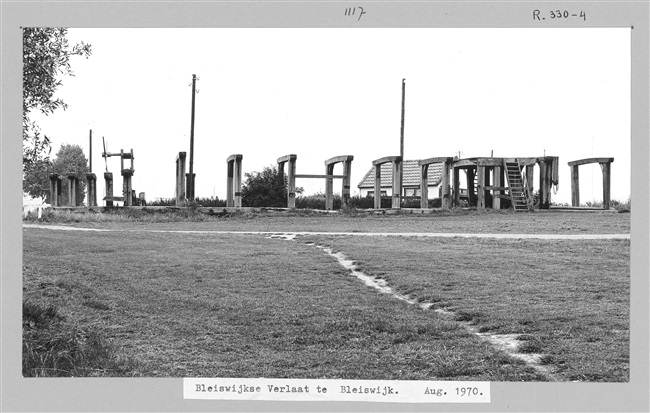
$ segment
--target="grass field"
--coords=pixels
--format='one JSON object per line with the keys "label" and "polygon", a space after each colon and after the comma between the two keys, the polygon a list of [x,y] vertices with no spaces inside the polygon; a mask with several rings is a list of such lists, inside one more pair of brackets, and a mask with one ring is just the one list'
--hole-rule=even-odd
{"label": "grass field", "polygon": [[[50,316],[28,318],[24,331],[30,363],[23,366],[25,375],[67,375],[38,368],[39,357],[52,340],[31,340],[43,323],[55,332],[69,332],[68,342],[78,343],[80,356],[63,354],[59,370],[74,370],[74,375],[334,378],[522,381],[566,380],[595,381],[627,381],[629,368],[629,240],[565,241],[387,237],[311,236],[285,241],[256,235],[157,233],[146,230],[200,230],[397,232],[629,233],[629,214],[475,214],[430,216],[393,216],[293,215],[239,216],[195,222],[154,222],[139,220],[100,222],[84,220],[74,225],[136,231],[80,232],[27,228],[23,230],[24,302]],[[310,241],[345,253],[367,274],[384,279],[399,292],[453,312],[453,317],[413,306],[369,288]],[[481,332],[519,335],[519,352],[542,353],[542,364],[553,375],[547,375],[482,340],[463,325],[468,323]]]}
{"label": "grass field", "polygon": [[146,209],[103,214],[94,213],[60,212],[44,215],[44,221],[59,224],[70,224],[86,227],[136,230],[140,229],[199,230],[276,231],[381,232],[432,232],[499,233],[583,234],[596,233],[606,234],[630,232],[630,213],[586,212],[537,211],[529,213],[516,213],[506,210],[499,211],[485,210],[435,211],[431,214],[422,215],[408,214],[379,214],[368,212],[341,214],[331,214],[307,211],[281,212],[271,210],[261,213],[233,213],[222,217],[200,213],[186,213],[161,212]]}

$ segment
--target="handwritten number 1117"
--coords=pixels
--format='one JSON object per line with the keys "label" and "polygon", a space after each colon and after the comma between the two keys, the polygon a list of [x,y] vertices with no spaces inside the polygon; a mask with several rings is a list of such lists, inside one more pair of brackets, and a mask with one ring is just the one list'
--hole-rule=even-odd
{"label": "handwritten number 1117", "polygon": [[[363,8],[364,7],[354,7],[352,8],[346,8],[345,11],[345,16],[354,16],[354,15],[358,14],[358,18],[357,20],[358,22],[365,13],[366,15],[366,13]],[[357,14],[357,9],[358,9],[358,13]]]}

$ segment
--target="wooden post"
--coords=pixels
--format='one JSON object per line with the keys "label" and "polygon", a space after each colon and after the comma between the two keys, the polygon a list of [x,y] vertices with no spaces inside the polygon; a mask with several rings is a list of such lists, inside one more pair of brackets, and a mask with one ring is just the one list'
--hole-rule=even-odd
{"label": "wooden post", "polygon": [[402,184],[401,180],[402,174],[402,161],[401,157],[392,162],[393,166],[393,173],[392,204],[392,208],[397,209],[401,209]]}
{"label": "wooden post", "polygon": [[604,163],[600,163],[603,175],[603,209],[607,210],[610,209],[610,198],[611,168],[611,162],[606,162]]}
{"label": "wooden post", "polygon": [[[325,178],[325,194],[326,198],[325,201],[325,210],[333,210],[333,178]],[[325,165],[325,175],[333,175],[334,168],[334,164]]]}
{"label": "wooden post", "polygon": [[420,194],[421,200],[421,209],[428,209],[428,174],[429,164],[424,164],[426,165],[421,165],[421,181],[420,185],[421,195]]}
{"label": "wooden post", "polygon": [[194,134],[195,112],[195,102],[196,82],[197,78],[196,74],[192,74],[192,92],[191,115],[190,145],[190,156],[188,181],[187,186],[188,197],[192,202],[195,197],[195,175],[193,169],[194,141]]}
{"label": "wooden post", "polygon": [[460,204],[460,183],[459,168],[457,167],[453,167],[452,165],[453,173],[453,207],[458,207]]}
{"label": "wooden post", "polygon": [[572,206],[576,207],[580,207],[579,188],[579,178],[578,165],[571,166],[571,186],[572,202]]}
{"label": "wooden post", "polygon": [[475,167],[467,167],[466,170],[467,181],[468,199],[469,206],[476,206],[476,201],[474,193],[475,191],[474,185],[475,173]]}
{"label": "wooden post", "polygon": [[[502,172],[501,174],[502,169],[501,166],[494,166],[493,171],[493,185],[497,187],[503,187]],[[497,210],[501,210],[501,200],[500,196],[503,192],[500,190],[495,190],[491,193],[493,193],[493,199],[492,208]]]}
{"label": "wooden post", "polygon": [[376,209],[380,209],[381,207],[381,164],[377,164],[379,165],[375,165],[375,174],[374,197],[374,208]]}
{"label": "wooden post", "polygon": [[[532,165],[526,165],[526,186],[528,194],[527,203],[528,209],[531,210],[533,209],[534,193],[534,164]],[[542,190],[540,185],[540,206],[541,204],[541,196]]]}
{"label": "wooden post", "polygon": [[97,206],[97,202],[96,181],[96,175],[93,173],[86,174],[88,191],[88,207]]}
{"label": "wooden post", "polygon": [[68,205],[71,206],[77,206],[77,179],[75,175],[73,174],[69,174],[68,177]]}
{"label": "wooden post", "polygon": [[444,162],[442,165],[442,200],[441,204],[442,208],[446,209],[450,209],[452,202],[450,194],[450,176],[451,162]]}
{"label": "wooden post", "polygon": [[185,172],[186,152],[179,152],[179,153],[176,159],[176,198],[175,202],[176,206],[180,206],[185,200],[186,195],[185,176]]}
{"label": "wooden post", "polygon": [[485,189],[484,191],[485,183],[485,166],[477,166],[478,181],[477,184],[477,209],[485,209]]}
{"label": "wooden post", "polygon": [[227,163],[227,192],[226,207],[234,207],[234,192],[233,188],[234,182],[234,173],[235,163],[234,159],[228,158]]}
{"label": "wooden post", "polygon": [[122,170],[123,182],[123,188],[124,206],[132,206],[133,202],[132,201],[132,181],[131,179],[132,175],[132,171],[128,169]]}
{"label": "wooden post", "polygon": [[113,205],[113,199],[112,201],[113,193],[113,177],[111,172],[105,172],[104,175],[105,181],[106,195],[105,206],[109,206],[112,207]]}
{"label": "wooden post", "polygon": [[191,174],[190,173],[186,173],[185,175],[186,199],[193,201],[195,197],[190,197],[190,185],[195,185],[195,179],[196,175],[195,173]]}
{"label": "wooden post", "polygon": [[[550,163],[544,162],[545,166],[545,188],[544,186],[545,195],[544,197],[545,201],[542,209],[550,209],[552,202],[552,191],[551,189],[553,181],[553,166],[552,162]],[[540,191],[541,193],[541,188]]]}
{"label": "wooden post", "polygon": [[288,165],[288,208],[293,209],[295,208],[295,183],[296,161],[296,157],[289,158]]}
{"label": "wooden post", "polygon": [[284,172],[284,162],[278,162],[278,176],[281,184],[284,185],[285,181]]}
{"label": "wooden post", "polygon": [[242,162],[243,156],[238,154],[235,158],[234,167],[235,167],[234,174],[234,189],[233,187],[234,195],[234,207],[238,208],[242,208],[242,196],[241,192],[242,182]]}
{"label": "wooden post", "polygon": [[61,206],[61,180],[58,174],[54,173],[49,174],[50,182],[50,203],[53,207],[57,207]]}
{"label": "wooden post", "polygon": [[351,169],[351,164],[352,160],[345,160],[343,163],[343,173],[344,177],[342,181],[342,208],[346,208],[349,207],[350,197]]}
{"label": "wooden post", "polygon": [[540,176],[539,181],[540,192],[539,209],[548,209],[549,207],[548,195],[550,188],[550,182],[548,179],[548,172],[552,172],[544,160],[538,163]]}

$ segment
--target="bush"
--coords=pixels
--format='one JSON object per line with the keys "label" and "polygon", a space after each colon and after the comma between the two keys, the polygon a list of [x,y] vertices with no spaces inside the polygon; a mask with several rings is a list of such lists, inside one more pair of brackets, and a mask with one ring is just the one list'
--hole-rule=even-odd
{"label": "bush", "polygon": [[285,177],[280,174],[277,167],[265,167],[262,172],[257,172],[245,173],[245,181],[242,186],[242,206],[249,207],[286,207],[287,201],[287,186]]}
{"label": "bush", "polygon": [[[296,208],[301,209],[312,209],[325,210],[325,195],[321,193],[309,196],[301,196],[296,198]],[[370,196],[363,197],[357,196],[349,197],[349,209],[374,209],[374,197]],[[408,198],[402,200],[401,207],[406,208],[420,208],[420,198]],[[441,208],[442,202],[441,198],[428,199],[428,208]],[[383,196],[381,200],[381,208],[388,209],[392,207],[392,198],[388,196]],[[333,204],[333,210],[341,209],[342,205],[342,200],[340,195],[334,195]]]}
{"label": "bush", "polygon": [[631,210],[631,196],[629,196],[626,201],[611,200],[610,202],[610,206],[615,209],[619,212],[630,212]]}
{"label": "bush", "polygon": [[[226,207],[226,200],[222,200],[217,197],[213,198],[203,197],[205,198],[197,198],[193,201],[189,201],[183,206],[187,206],[192,207],[192,206],[213,207]],[[147,206],[175,206],[176,204],[175,198],[160,198],[148,203]]]}

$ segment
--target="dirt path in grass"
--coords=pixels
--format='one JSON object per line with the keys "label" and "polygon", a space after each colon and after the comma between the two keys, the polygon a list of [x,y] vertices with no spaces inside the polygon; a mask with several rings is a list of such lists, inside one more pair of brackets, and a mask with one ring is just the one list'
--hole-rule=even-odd
{"label": "dirt path in grass", "polygon": [[[486,332],[481,332],[469,322],[453,320],[457,316],[456,312],[440,308],[432,309],[437,313],[454,321],[471,333],[490,343],[494,347],[514,358],[522,361],[551,381],[562,381],[550,369],[540,363],[544,354],[528,353],[522,353],[518,351],[521,343],[519,339],[520,334],[497,334]],[[335,252],[330,248],[321,246],[310,242],[306,245],[312,245],[333,257],[354,276],[363,281],[366,286],[376,289],[382,293],[390,295],[394,298],[416,306],[422,310],[430,310],[436,305],[432,302],[424,301],[420,302],[397,292],[384,280],[370,276],[358,270],[354,262],[341,252]],[[266,237],[274,239],[282,239],[292,241],[296,238],[296,234],[274,234]]]}
{"label": "dirt path in grass", "polygon": [[235,234],[250,235],[279,236],[288,235],[292,236],[307,235],[326,235],[349,236],[381,236],[385,237],[392,236],[412,237],[481,238],[510,239],[536,239],[559,240],[594,240],[617,239],[630,239],[630,234],[509,234],[495,233],[491,234],[481,233],[445,233],[407,232],[403,233],[387,232],[318,232],[314,231],[294,232],[290,231],[286,232],[244,231],[191,230],[159,230],[139,229],[135,230],[90,228],[58,225],[23,224],[23,228],[35,228],[55,230],[82,231],[109,232],[128,232],[173,233],[204,234]]}

